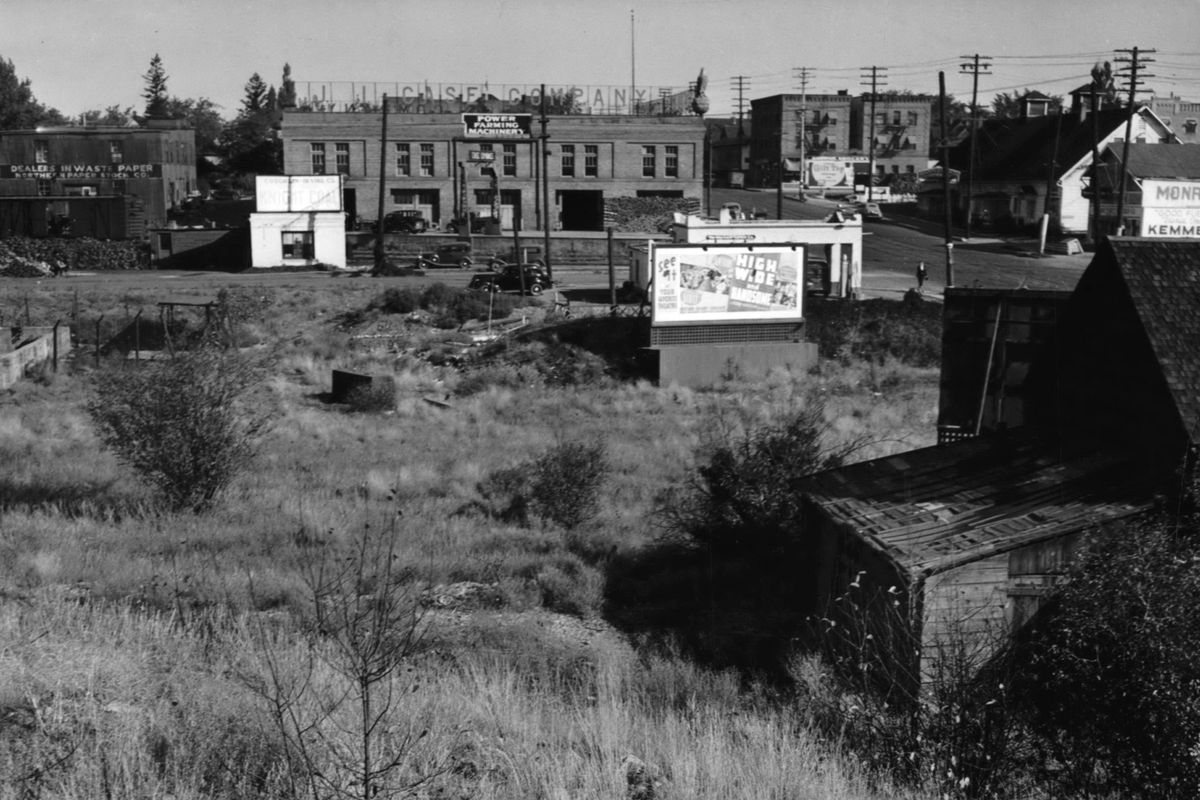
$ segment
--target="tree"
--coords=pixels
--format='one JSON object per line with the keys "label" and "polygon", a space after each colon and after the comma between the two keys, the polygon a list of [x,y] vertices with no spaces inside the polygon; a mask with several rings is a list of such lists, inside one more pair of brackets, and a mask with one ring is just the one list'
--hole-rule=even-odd
{"label": "tree", "polygon": [[196,151],[198,157],[219,153],[219,144],[225,124],[218,110],[219,106],[209,99],[203,97],[195,99],[172,97],[166,103],[166,112],[168,117],[186,120],[195,133]]}
{"label": "tree", "polygon": [[[1021,92],[1002,92],[995,95],[992,102],[992,113],[994,117],[1001,119],[1011,119],[1020,118],[1022,114],[1022,106],[1024,97],[1031,92],[1028,88]],[[1062,95],[1052,95],[1049,100],[1052,106],[1060,109],[1065,105]]]}
{"label": "tree", "polygon": [[219,494],[250,466],[257,452],[257,444],[270,425],[270,407],[251,401],[251,393],[261,382],[263,372],[259,364],[210,342],[193,351],[178,352],[168,360],[136,365],[123,365],[99,373],[88,410],[102,441],[125,463],[160,492],[171,510],[199,513],[208,509]]}
{"label": "tree", "polygon": [[132,107],[127,107],[123,109],[118,105],[111,105],[102,110],[94,109],[83,112],[82,116],[86,124],[102,126],[127,126],[136,122],[136,110]]}
{"label": "tree", "polygon": [[43,124],[62,124],[66,121],[57,110],[45,107],[34,98],[29,78],[19,79],[14,65],[11,60],[0,58],[0,130],[18,130],[31,129]]}
{"label": "tree", "polygon": [[254,72],[244,87],[244,94],[242,102],[242,115],[256,115],[268,110],[267,99],[268,87],[257,72]]}
{"label": "tree", "polygon": [[410,663],[420,653],[425,627],[419,591],[399,559],[398,547],[404,532],[398,529],[399,513],[382,530],[366,525],[351,545],[327,551],[304,575],[312,623],[303,629],[305,647],[293,659],[278,634],[259,621],[255,630],[259,662],[242,671],[241,680],[267,703],[269,715],[285,741],[292,797],[380,799],[415,796],[418,789],[446,773],[453,762],[427,741],[429,720],[414,708],[413,698],[421,688]]}
{"label": "tree", "polygon": [[1200,796],[1200,663],[1196,657],[1200,644],[1200,518],[1190,512],[1179,521],[1165,517],[1131,525],[1095,538],[1082,554],[1044,623],[1030,640],[1028,676],[1020,688],[1028,713],[1062,796],[1150,798],[1192,798]]}
{"label": "tree", "polygon": [[1096,87],[1098,98],[1101,102],[1100,106],[1106,108],[1118,107],[1122,105],[1121,99],[1118,93],[1112,68],[1111,61],[1096,62],[1091,71],[1092,85]]}
{"label": "tree", "polygon": [[160,56],[156,52],[151,61],[148,71],[143,75],[145,86],[142,96],[146,101],[145,116],[149,118],[163,118],[167,116],[167,76]]}
{"label": "tree", "polygon": [[290,64],[284,63],[281,81],[277,101],[278,107],[282,109],[295,108],[297,104],[295,84],[291,76],[291,71]]}

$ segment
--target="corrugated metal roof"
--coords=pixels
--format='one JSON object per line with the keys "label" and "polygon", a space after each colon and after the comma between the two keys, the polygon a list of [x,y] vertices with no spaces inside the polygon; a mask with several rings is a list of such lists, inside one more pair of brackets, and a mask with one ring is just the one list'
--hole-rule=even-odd
{"label": "corrugated metal roof", "polygon": [[1003,437],[970,440],[947,446],[926,448],[820,473],[805,479],[798,487],[836,524],[859,535],[914,578],[930,575],[971,561],[1144,512],[1152,507],[1156,478],[1104,443],[1068,442],[1045,439],[1030,431],[1016,431]]}
{"label": "corrugated metal roof", "polygon": [[1110,238],[1109,244],[1138,316],[1141,321],[1192,444],[1200,444],[1200,240],[1142,239]]}

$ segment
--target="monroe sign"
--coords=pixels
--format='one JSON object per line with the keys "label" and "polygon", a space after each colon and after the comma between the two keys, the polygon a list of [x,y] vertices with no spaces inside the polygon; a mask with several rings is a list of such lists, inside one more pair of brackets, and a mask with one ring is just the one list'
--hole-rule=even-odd
{"label": "monroe sign", "polygon": [[1141,236],[1155,238],[1200,238],[1200,182],[1151,180],[1147,179],[1142,182],[1142,205]]}
{"label": "monroe sign", "polygon": [[651,246],[650,255],[653,272],[651,288],[653,323],[729,322],[801,320],[803,247],[799,245],[752,247],[741,245]]}

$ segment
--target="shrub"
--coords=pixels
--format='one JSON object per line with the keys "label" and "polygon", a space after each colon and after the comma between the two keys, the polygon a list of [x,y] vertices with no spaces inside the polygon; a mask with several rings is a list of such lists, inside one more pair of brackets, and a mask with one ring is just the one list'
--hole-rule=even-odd
{"label": "shrub", "polygon": [[102,441],[125,463],[159,490],[171,509],[201,512],[253,461],[259,440],[269,426],[272,411],[261,403],[251,402],[251,392],[262,382],[262,366],[232,351],[205,346],[195,351],[177,353],[172,359],[136,365],[120,364],[99,373],[87,408]]}
{"label": "shrub", "polygon": [[1195,658],[1200,646],[1200,520],[1191,515],[1182,526],[1167,520],[1146,521],[1096,538],[1083,552],[1043,626],[1031,637],[1028,677],[1020,683],[1021,695],[1061,796],[1185,798],[1200,797],[1200,662]]}
{"label": "shrub", "polygon": [[433,312],[443,311],[451,306],[456,296],[462,290],[456,290],[439,281],[428,286],[420,293],[420,307]]}
{"label": "shrub", "polygon": [[415,288],[406,287],[402,289],[394,288],[387,288],[380,297],[376,299],[375,303],[383,312],[391,314],[404,314],[411,313],[421,307],[421,294]]}
{"label": "shrub", "polygon": [[778,421],[736,434],[724,434],[724,440],[715,443],[706,463],[699,466],[684,487],[668,492],[662,499],[659,510],[668,529],[714,547],[756,550],[772,547],[795,535],[799,522],[799,496],[792,486],[797,479],[820,469],[836,466],[864,443],[856,441],[834,451],[827,450],[824,443],[827,428],[823,404],[810,397],[801,408]]}
{"label": "shrub", "polygon": [[571,531],[596,515],[599,508],[599,493],[611,468],[602,443],[566,443],[555,446],[538,458],[513,467],[495,471],[479,484],[478,489],[484,500],[483,507],[489,515],[505,521],[527,525],[531,514],[553,522]]}
{"label": "shrub", "polygon": [[599,493],[610,469],[603,444],[596,442],[586,444],[566,442],[556,446],[535,461],[531,469],[530,505],[535,514],[553,521],[569,530],[579,526],[594,516],[599,508]]}

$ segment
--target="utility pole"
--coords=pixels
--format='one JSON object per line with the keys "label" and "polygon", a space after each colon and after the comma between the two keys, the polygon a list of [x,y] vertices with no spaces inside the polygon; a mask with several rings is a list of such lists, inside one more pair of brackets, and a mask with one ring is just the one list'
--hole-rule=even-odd
{"label": "utility pole", "polygon": [[805,160],[806,156],[806,126],[807,104],[807,89],[810,67],[798,67],[797,71],[801,92],[801,100],[799,132],[799,143],[801,172],[800,189],[800,199],[803,200],[806,187],[807,171]]}
{"label": "utility pole", "polygon": [[749,80],[748,76],[738,75],[731,79],[731,87],[737,94],[737,98],[736,102],[738,117],[738,134],[739,138],[744,137],[744,112],[745,102],[744,98],[746,90],[749,88]]}
{"label": "utility pole", "polygon": [[388,101],[386,92],[383,96],[381,137],[380,150],[380,170],[378,192],[377,219],[376,236],[374,254],[374,266],[377,273],[383,270],[385,262],[385,250],[384,246],[385,228],[385,186],[386,182]]}
{"label": "utility pole", "polygon": [[960,73],[969,73],[973,75],[971,107],[971,125],[969,147],[969,158],[967,168],[966,212],[965,239],[970,240],[973,215],[973,189],[976,152],[976,138],[978,123],[978,81],[980,74],[989,75],[990,63],[982,63],[990,56],[982,56],[977,53],[972,56],[960,56],[965,59],[972,59],[971,64],[960,64]]}
{"label": "utility pole", "polygon": [[1114,60],[1119,63],[1126,63],[1130,66],[1119,68],[1119,72],[1128,73],[1129,104],[1123,148],[1117,205],[1117,235],[1124,235],[1124,220],[1123,216],[1128,159],[1133,119],[1136,110],[1135,101],[1137,88],[1142,79],[1155,76],[1151,75],[1143,75],[1139,79],[1139,68],[1147,63],[1152,63],[1154,59],[1145,58],[1145,54],[1157,52],[1153,49],[1141,50],[1135,47],[1131,49],[1117,49],[1117,53],[1128,53],[1128,56],[1117,56]]}
{"label": "utility pole", "polygon": [[541,133],[540,137],[542,192],[543,213],[542,217],[543,227],[543,242],[544,258],[548,279],[553,282],[551,259],[551,228],[548,175],[548,118],[546,114],[546,85],[541,83],[540,92],[540,119]]}
{"label": "utility pole", "polygon": [[1090,218],[1089,231],[1093,245],[1093,250],[1101,235],[1100,230],[1100,161],[1098,143],[1099,139],[1098,120],[1098,88],[1094,79],[1090,91],[1091,106],[1090,110],[1091,124],[1091,145],[1092,155],[1091,184],[1092,194],[1089,206]]}
{"label": "utility pole", "polygon": [[875,169],[875,152],[876,148],[875,135],[877,87],[886,85],[886,81],[881,83],[879,79],[886,76],[886,67],[871,66],[860,68],[865,71],[869,70],[869,76],[865,73],[861,76],[864,80],[859,83],[863,85],[869,85],[865,79],[869,77],[870,93],[869,157],[868,194],[868,201],[873,200],[873,189]]}
{"label": "utility pole", "polygon": [[949,141],[947,132],[945,80],[944,72],[939,72],[939,107],[941,123],[942,176],[945,214],[944,241],[946,253],[946,288],[954,286],[953,263],[952,219],[950,199],[950,169],[948,164],[949,148]]}

